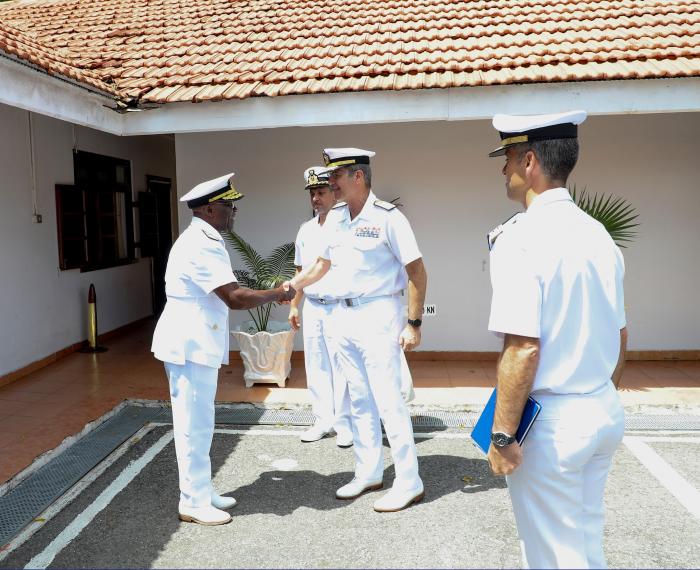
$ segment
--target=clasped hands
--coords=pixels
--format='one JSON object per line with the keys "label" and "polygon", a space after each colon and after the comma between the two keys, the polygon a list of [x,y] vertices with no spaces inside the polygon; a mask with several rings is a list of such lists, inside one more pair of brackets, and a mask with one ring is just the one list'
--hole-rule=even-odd
{"label": "clasped hands", "polygon": [[280,298],[278,302],[281,304],[289,304],[292,299],[296,296],[296,291],[291,285],[291,281],[285,281],[278,287],[281,289],[281,293]]}

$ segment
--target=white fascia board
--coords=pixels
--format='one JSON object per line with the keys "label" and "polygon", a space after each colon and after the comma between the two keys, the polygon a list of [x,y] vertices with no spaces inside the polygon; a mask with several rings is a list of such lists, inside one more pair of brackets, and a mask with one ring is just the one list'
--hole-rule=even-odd
{"label": "white fascia board", "polygon": [[102,131],[117,135],[123,135],[124,116],[103,106],[115,103],[108,95],[102,95],[36,69],[7,56],[3,55],[0,59],[0,103]]}
{"label": "white fascia board", "polygon": [[151,111],[125,115],[125,134],[134,135],[239,130],[307,126],[319,126],[420,121],[469,120],[490,118],[497,113],[525,114],[563,111],[578,108],[585,109],[590,115],[662,113],[700,111],[700,78],[630,80],[494,86],[464,88],[366,92],[265,97],[210,103],[171,103]]}
{"label": "white fascia board", "polygon": [[517,114],[528,114],[551,113],[583,108],[590,115],[612,115],[693,112],[700,111],[700,78],[694,78],[576,82],[480,87],[476,89],[488,91],[476,94],[472,89],[451,89],[449,120],[464,120],[490,118],[496,113]]}

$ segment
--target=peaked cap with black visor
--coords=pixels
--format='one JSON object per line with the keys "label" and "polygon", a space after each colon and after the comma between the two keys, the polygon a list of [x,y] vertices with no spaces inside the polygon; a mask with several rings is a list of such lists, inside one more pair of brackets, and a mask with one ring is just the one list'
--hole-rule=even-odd
{"label": "peaked cap with black visor", "polygon": [[489,157],[503,156],[508,148],[521,143],[557,139],[577,138],[578,125],[585,121],[587,114],[583,109],[561,113],[538,115],[510,115],[498,114],[493,117],[492,123],[494,128],[499,131],[502,145],[489,153]]}
{"label": "peaked cap with black visor", "polygon": [[233,181],[234,173],[230,173],[220,177],[200,183],[179,199],[182,202],[186,202],[190,209],[209,204],[218,201],[237,201],[245,196],[234,188]]}

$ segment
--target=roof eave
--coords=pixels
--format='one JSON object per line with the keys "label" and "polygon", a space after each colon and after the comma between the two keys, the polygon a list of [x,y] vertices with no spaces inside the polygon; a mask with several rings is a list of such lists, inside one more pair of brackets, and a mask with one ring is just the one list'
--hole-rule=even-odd
{"label": "roof eave", "polygon": [[148,112],[119,114],[113,111],[115,100],[111,95],[46,73],[11,58],[0,58],[0,102],[117,135],[141,135],[291,127],[429,121],[473,120],[489,118],[499,112],[523,114],[582,108],[593,115],[700,111],[700,78],[621,80],[504,85],[395,91],[378,91],[261,97],[204,103],[168,103]]}
{"label": "roof eave", "polygon": [[205,103],[167,103],[156,111],[125,116],[125,134],[177,133],[240,130],[304,126],[309,127],[360,124],[426,121],[454,121],[489,119],[496,113],[530,114],[584,108],[592,115],[665,113],[700,111],[700,77],[677,79],[649,79],[525,84],[394,91],[376,91],[250,98],[246,99]]}
{"label": "roof eave", "polygon": [[115,105],[115,98],[110,94],[65,77],[50,74],[41,68],[0,51],[0,84],[4,85],[0,93],[0,102],[5,104],[84,126],[119,135],[123,135],[123,116],[108,108]]}

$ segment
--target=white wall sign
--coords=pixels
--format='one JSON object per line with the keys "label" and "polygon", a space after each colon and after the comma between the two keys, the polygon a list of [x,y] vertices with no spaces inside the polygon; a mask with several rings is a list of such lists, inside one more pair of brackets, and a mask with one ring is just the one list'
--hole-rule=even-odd
{"label": "white wall sign", "polygon": [[436,316],[436,305],[434,304],[427,304],[423,306],[423,315],[424,317],[431,316]]}

